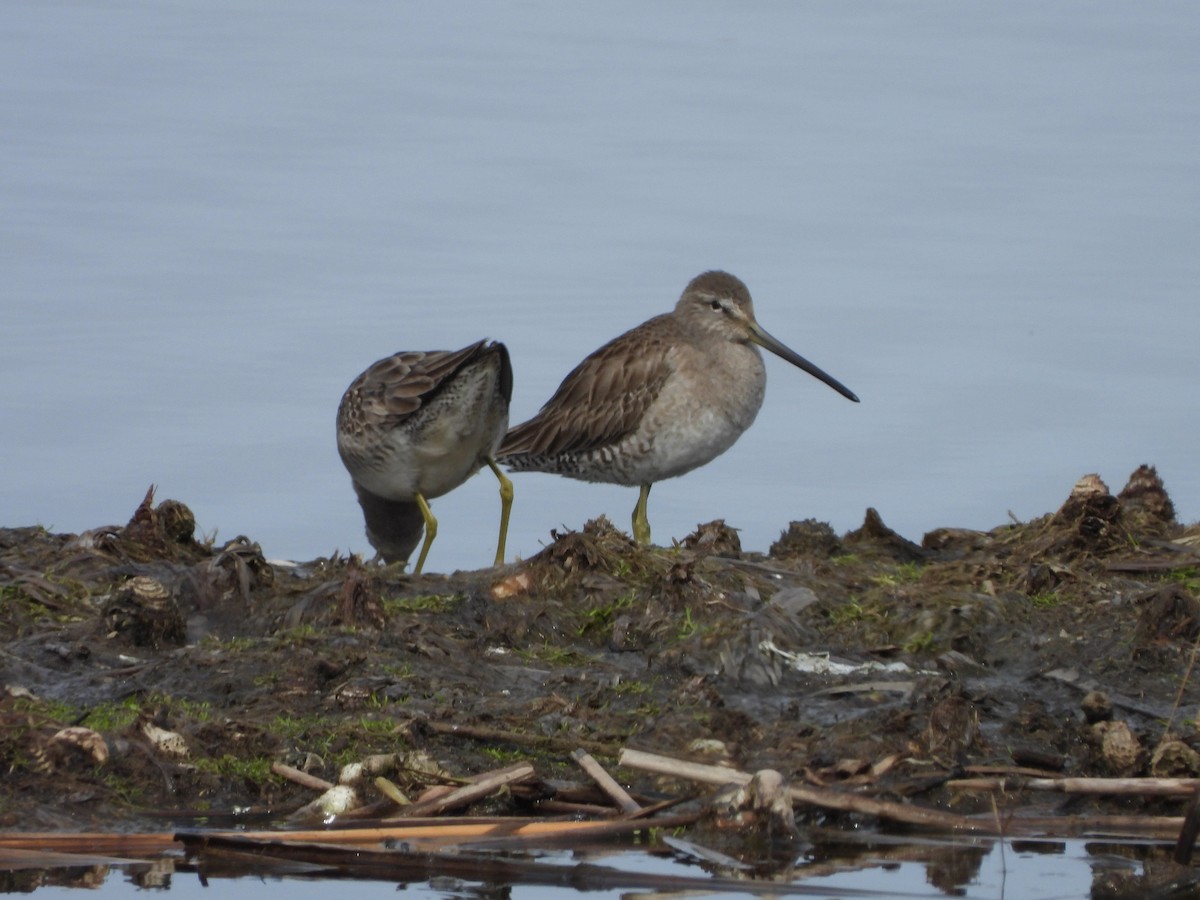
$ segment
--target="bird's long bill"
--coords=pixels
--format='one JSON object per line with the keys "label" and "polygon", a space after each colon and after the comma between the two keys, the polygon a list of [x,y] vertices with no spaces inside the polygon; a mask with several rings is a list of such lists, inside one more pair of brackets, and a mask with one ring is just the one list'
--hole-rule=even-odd
{"label": "bird's long bill", "polygon": [[751,341],[766,349],[823,382],[853,402],[859,402],[859,398],[844,385],[818,367],[790,349],[767,332],[755,322],[749,322],[749,332]]}

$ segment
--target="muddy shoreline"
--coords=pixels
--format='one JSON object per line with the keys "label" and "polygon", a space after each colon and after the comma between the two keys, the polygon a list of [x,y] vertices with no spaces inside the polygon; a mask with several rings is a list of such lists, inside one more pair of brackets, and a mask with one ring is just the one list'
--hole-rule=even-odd
{"label": "muddy shoreline", "polygon": [[[0,528],[0,830],[154,830],[184,822],[279,820],[310,802],[312,792],[271,770],[277,762],[334,782],[343,766],[382,753],[399,759],[390,777],[411,796],[442,775],[464,776],[528,759],[548,785],[580,781],[569,752],[583,746],[635,790],[662,796],[664,781],[615,766],[623,746],[747,770],[776,769],[793,782],[835,787],[962,813],[1036,808],[1047,813],[1181,815],[1186,799],[966,791],[949,786],[965,774],[998,771],[1077,776],[1200,776],[1199,689],[1189,667],[1200,624],[1200,527],[1180,525],[1157,473],[1144,466],[1115,494],[1096,476],[1082,477],[1059,509],[1031,522],[1009,522],[987,532],[939,529],[916,543],[894,533],[869,509],[861,527],[842,536],[814,521],[791,522],[767,554],[741,552],[736,531],[719,521],[702,526],[675,547],[642,549],[603,519],[559,535],[530,560],[479,571],[414,576],[347,557],[292,564],[267,561],[250,538],[213,546],[198,542],[187,506],[147,495],[126,525],[58,535],[36,527]],[[513,793],[477,804],[472,814],[522,814],[539,801]],[[837,826],[839,815],[798,808],[799,822]],[[367,783],[358,802],[377,803],[381,796]]]}

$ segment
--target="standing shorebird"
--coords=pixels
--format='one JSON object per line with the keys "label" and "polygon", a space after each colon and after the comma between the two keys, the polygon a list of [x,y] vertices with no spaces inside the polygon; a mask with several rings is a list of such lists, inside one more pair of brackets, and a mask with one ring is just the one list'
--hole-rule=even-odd
{"label": "standing shorebird", "polygon": [[764,398],[765,368],[757,344],[819,379],[855,403],[859,398],[848,388],[771,336],[756,322],[750,294],[740,279],[722,271],[709,271],[691,280],[671,313],[657,316],[606,344],[584,359],[568,376],[535,417],[509,430],[495,458],[512,471],[544,471],[582,480],[640,487],[639,497],[633,513],[633,536],[638,543],[649,544],[650,529],[645,508],[652,483],[683,474],[707,463],[726,451],[753,422]]}
{"label": "standing shorebird", "polygon": [[351,476],[365,518],[367,538],[386,563],[406,562],[425,531],[425,538],[414,572],[420,574],[437,531],[437,522],[427,502],[454,489],[486,464],[500,480],[501,520],[495,563],[502,564],[513,493],[512,484],[496,465],[495,454],[507,428],[512,386],[512,370],[507,350],[502,343],[481,341],[457,351],[401,352],[376,362],[353,381],[342,397],[337,416],[337,450]]}

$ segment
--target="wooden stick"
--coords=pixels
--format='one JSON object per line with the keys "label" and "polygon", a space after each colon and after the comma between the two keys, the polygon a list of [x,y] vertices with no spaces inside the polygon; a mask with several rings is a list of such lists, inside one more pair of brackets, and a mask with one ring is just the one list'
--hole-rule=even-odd
{"label": "wooden stick", "polygon": [[637,814],[642,808],[629,794],[586,750],[581,748],[573,751],[571,757],[619,807],[624,814]]}
{"label": "wooden stick", "polygon": [[[1145,816],[1096,816],[1064,817],[1013,816],[997,824],[988,818],[965,817],[907,805],[887,802],[834,791],[792,786],[791,791],[794,799],[826,808],[858,812],[894,821],[934,828],[965,831],[983,835],[1050,834],[1087,834],[1113,836],[1129,835],[1176,838],[1184,822],[1183,817]],[[753,777],[749,773],[713,766],[707,766],[627,749],[621,752],[620,763],[635,768],[713,784],[746,783]],[[1074,779],[1083,782],[1099,779]]]}
{"label": "wooden stick", "polygon": [[[583,837],[595,834],[612,834],[616,829],[637,830],[658,827],[661,821],[653,819],[625,822],[608,821],[526,820],[513,817],[502,822],[388,827],[335,830],[232,832],[218,832],[217,835],[232,835],[260,840],[360,845],[373,845],[387,840],[402,841],[426,839],[514,837],[537,836],[557,836],[569,833]],[[191,832],[198,839],[207,836],[208,832]]]}
{"label": "wooden stick", "polygon": [[128,833],[66,833],[57,832],[37,832],[11,833],[0,835],[0,848],[18,850],[55,852],[76,854],[132,856],[139,858],[164,852],[171,849],[174,844],[174,834],[170,832]]}
{"label": "wooden stick", "polygon": [[480,773],[461,780],[463,785],[479,784],[503,776],[515,773],[521,773],[524,777],[520,779],[508,779],[512,781],[528,780],[528,774],[532,774],[532,763],[522,762],[505,767]]}
{"label": "wooden stick", "polygon": [[528,836],[557,836],[568,832],[584,837],[593,834],[613,834],[615,829],[636,830],[657,827],[661,824],[678,824],[673,821],[649,819],[625,822],[607,821],[571,821],[507,818],[448,824],[426,824],[409,826],[279,831],[205,831],[130,833],[96,833],[33,832],[0,834],[0,849],[133,856],[142,857],[172,850],[177,840],[200,840],[206,837],[237,837],[264,841],[317,842],[327,844],[370,846],[389,840],[402,841]]}
{"label": "wooden stick", "polygon": [[674,829],[694,825],[703,815],[698,812],[655,817],[650,819],[612,819],[588,822],[591,827],[582,836],[578,831],[548,832],[540,834],[516,834],[457,841],[453,844],[468,851],[486,849],[513,849],[523,846],[538,847],[564,843],[577,846],[581,843],[581,838],[592,839],[626,834],[649,829]]}
{"label": "wooden stick", "polygon": [[430,800],[417,802],[404,807],[396,817],[380,820],[385,824],[399,821],[414,816],[435,815],[451,809],[460,808],[489,795],[505,785],[514,782],[532,779],[535,775],[533,766],[528,763],[522,763],[477,777],[467,784],[443,796]]}
{"label": "wooden stick", "polygon": [[330,782],[280,762],[274,762],[271,768],[272,772],[300,785],[318,791],[326,791],[332,789],[335,785]]}
{"label": "wooden stick", "polygon": [[534,807],[538,813],[550,815],[588,816],[599,818],[613,818],[616,811],[610,806],[562,801],[551,799],[535,800]]}
{"label": "wooden stick", "polygon": [[1011,818],[1005,822],[1005,834],[1036,834],[1048,836],[1068,836],[1087,835],[1099,837],[1147,837],[1175,840],[1184,822],[1184,817],[1148,816],[1135,815],[1125,816],[1102,816],[1088,815],[1075,817],[1037,816],[1023,816]]}
{"label": "wooden stick", "polygon": [[1200,789],[1194,793],[1190,802],[1173,851],[1173,860],[1180,865],[1186,866],[1190,865],[1193,850],[1197,835],[1200,831]]}
{"label": "wooden stick", "polygon": [[[370,847],[388,840],[458,842],[470,839],[510,838],[514,837],[583,838],[614,833],[614,828],[641,829],[678,826],[677,817],[657,817],[637,820],[575,821],[505,818],[449,824],[425,824],[412,826],[290,831],[208,832],[95,833],[33,832],[0,834],[0,849],[87,854],[109,854],[145,858],[171,851],[177,839],[193,845],[207,837],[229,837],[278,842],[316,842],[327,844]],[[1114,837],[1135,835],[1174,840],[1184,822],[1183,817],[1139,816],[1088,816],[1084,817],[1020,817],[1004,822],[1006,834],[1093,834]]]}
{"label": "wooden stick", "polygon": [[643,818],[656,815],[661,812],[692,801],[694,797],[686,795],[676,797],[667,799],[640,808],[638,812],[629,814],[622,814],[619,818],[623,819],[628,818],[632,819]]}
{"label": "wooden stick", "polygon": [[979,764],[962,766],[962,771],[975,775],[986,776],[1021,776],[1039,778],[1054,778],[1061,777],[1057,772],[1043,769],[1025,766],[1003,765],[988,765]]}
{"label": "wooden stick", "polygon": [[1025,790],[1058,792],[1074,794],[1097,794],[1151,796],[1192,796],[1200,785],[1200,779],[1190,778],[1155,778],[1149,777],[1127,778],[1075,777],[1050,778],[992,777],[947,780],[946,787],[957,790],[970,791],[1004,791]]}
{"label": "wooden stick", "polygon": [[[929,827],[983,834],[996,834],[996,827],[989,822],[911,805],[897,803],[825,789],[793,785],[789,788],[792,799],[825,808],[864,814],[884,819]],[[635,750],[622,749],[619,759],[619,764],[643,770],[711,784],[747,784],[753,777],[751,773],[715,766],[692,763]]]}

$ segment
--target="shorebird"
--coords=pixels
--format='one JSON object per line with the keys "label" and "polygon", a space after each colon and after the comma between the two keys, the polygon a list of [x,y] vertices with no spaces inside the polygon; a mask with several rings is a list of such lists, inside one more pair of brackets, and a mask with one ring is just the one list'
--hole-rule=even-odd
{"label": "shorebird", "polygon": [[657,316],[611,341],[584,359],[566,378],[536,416],[508,431],[495,459],[513,471],[543,471],[581,480],[640,487],[632,518],[633,536],[640,545],[651,542],[646,509],[652,483],[689,472],[723,454],[752,423],[764,399],[765,369],[758,347],[763,347],[820,380],[855,403],[859,398],[842,384],[774,338],[757,323],[748,289],[738,278],[719,270],[699,275],[688,284],[672,312]]}
{"label": "shorebird", "polygon": [[365,518],[367,538],[385,563],[406,562],[425,531],[425,538],[414,572],[420,574],[438,529],[428,501],[454,489],[486,464],[500,481],[501,517],[495,564],[502,564],[513,493],[511,481],[498,468],[494,456],[507,428],[513,370],[504,344],[483,340],[457,351],[405,351],[377,361],[353,381],[342,397],[337,416],[337,442],[340,456],[350,474]]}

